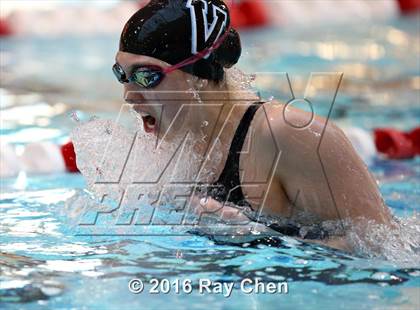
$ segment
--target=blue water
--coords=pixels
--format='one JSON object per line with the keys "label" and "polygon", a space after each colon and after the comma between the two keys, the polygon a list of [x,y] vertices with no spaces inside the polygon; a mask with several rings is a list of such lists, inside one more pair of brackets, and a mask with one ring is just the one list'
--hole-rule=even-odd
{"label": "blue water", "polygon": [[[1,180],[0,212],[0,291],[1,307],[6,309],[71,308],[119,309],[146,308],[239,309],[414,309],[419,307],[420,265],[417,253],[413,253],[411,261],[403,262],[374,258],[359,257],[312,244],[301,243],[291,238],[280,238],[275,246],[246,244],[239,246],[218,244],[206,237],[189,234],[182,236],[109,236],[95,237],[77,236],[69,203],[74,196],[81,195],[86,185],[82,175],[62,174],[43,176],[27,176],[22,174],[17,178]],[[287,71],[292,78],[292,84],[302,89],[310,71],[344,71],[345,77],[332,115],[335,120],[370,129],[377,126],[393,126],[407,130],[419,123],[419,72],[417,19],[407,19],[388,24],[360,25],[351,28],[298,30],[290,31],[273,29],[243,33],[245,55],[240,65],[248,72]],[[116,36],[99,38],[12,39],[1,43],[1,52],[8,57],[1,67],[7,74],[4,84],[10,93],[2,96],[3,121],[0,134],[3,139],[18,145],[37,140],[64,141],[75,124],[69,117],[70,111],[77,109],[81,118],[89,118],[92,114],[111,118],[110,105],[118,106],[120,90],[109,72],[116,46]],[[196,281],[201,278],[239,283],[243,278],[260,278],[264,281],[288,281],[289,294],[243,294],[237,288],[229,298],[212,294],[199,295],[195,289],[191,295],[174,293],[155,295],[130,293],[127,286],[130,279],[139,278],[146,282],[153,277]],[[406,220],[419,210],[420,159],[397,161],[376,158],[370,168],[376,177],[385,200],[395,215]],[[281,87],[267,87],[261,90],[265,96],[288,97],[287,91]],[[46,118],[34,112],[44,101],[55,107]],[[319,43],[336,45],[336,54],[331,55]],[[7,102],[12,100],[21,109],[11,113]],[[330,107],[326,104],[319,109],[325,112]],[[59,103],[64,104],[64,111],[57,108]]]}

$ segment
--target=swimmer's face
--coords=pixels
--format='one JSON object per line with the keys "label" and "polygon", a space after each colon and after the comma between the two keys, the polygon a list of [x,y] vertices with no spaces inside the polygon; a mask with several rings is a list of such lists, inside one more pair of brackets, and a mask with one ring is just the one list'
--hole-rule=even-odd
{"label": "swimmer's face", "polygon": [[[183,104],[188,104],[195,100],[191,90],[191,82],[193,76],[180,70],[176,70],[164,76],[161,82],[153,88],[145,88],[134,82],[124,83],[124,97],[125,101],[133,105],[134,109],[142,116],[145,131],[151,133],[158,133],[158,129],[161,135],[166,132]],[[143,66],[157,66],[164,69],[170,66],[170,65],[155,58],[119,51],[116,56],[116,61],[124,71],[127,77],[131,76],[134,69]],[[177,117],[177,121],[172,125],[171,130],[182,124]]]}

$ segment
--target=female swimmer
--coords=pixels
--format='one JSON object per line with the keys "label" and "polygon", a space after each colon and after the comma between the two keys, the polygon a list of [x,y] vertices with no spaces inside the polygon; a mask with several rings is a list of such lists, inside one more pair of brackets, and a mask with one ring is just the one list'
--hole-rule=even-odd
{"label": "female swimmer", "polygon": [[[264,103],[255,96],[254,102],[249,102],[252,92],[245,101],[230,91],[236,87],[226,76],[228,69],[237,62],[241,54],[240,36],[230,25],[229,10],[221,0],[152,0],[129,19],[121,33],[120,44],[113,70],[119,81],[124,84],[125,98],[143,118],[145,132],[152,134],[166,133],[180,108],[181,103],[217,102],[223,104],[215,128],[215,133],[227,124],[218,138],[225,147],[220,166],[213,167],[215,172],[214,188],[207,192],[207,199],[200,205],[206,210],[215,210],[225,217],[251,218],[256,221],[271,220],[265,224],[280,233],[342,249],[352,250],[345,233],[351,223],[362,223],[361,228],[371,222],[378,225],[392,225],[392,217],[381,196],[375,181],[341,130],[330,121],[324,130],[325,120],[317,115],[305,129],[294,128],[290,123],[305,123],[308,118],[307,112],[272,101]],[[247,180],[256,180],[272,168],[273,148],[273,138],[282,152],[267,190],[263,208],[251,198],[256,196],[254,187],[243,186],[243,176],[247,175]],[[196,119],[214,118],[215,110],[204,105]],[[260,218],[251,212],[233,212],[234,206],[245,207],[260,212]],[[202,123],[191,121],[188,129],[192,132],[200,132]],[[342,229],[329,228],[321,223],[334,221],[340,223]],[[191,93],[191,80],[198,87],[199,97]],[[316,150],[322,135],[322,142],[320,150],[321,162]],[[247,139],[252,139],[253,147],[245,149]],[[156,102],[162,104],[163,108],[147,104]],[[176,126],[172,126],[171,134],[177,135]],[[287,108],[287,123],[283,116]],[[169,92],[171,100],[167,101]]]}

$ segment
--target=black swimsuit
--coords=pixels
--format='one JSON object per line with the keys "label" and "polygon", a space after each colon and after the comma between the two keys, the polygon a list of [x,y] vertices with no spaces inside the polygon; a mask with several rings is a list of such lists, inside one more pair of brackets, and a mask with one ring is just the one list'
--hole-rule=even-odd
{"label": "black swimsuit", "polygon": [[212,186],[212,191],[210,195],[217,200],[225,202],[226,201],[230,202],[238,206],[250,206],[246,200],[243,193],[240,180],[239,168],[240,158],[240,152],[241,152],[250,126],[256,112],[260,106],[262,106],[263,102],[257,102],[250,105],[244,114],[237,128],[231,143],[228,155],[224,168],[217,181]]}
{"label": "black swimsuit", "polygon": [[[247,207],[252,210],[250,203],[245,198],[242,190],[239,171],[240,155],[250,126],[255,114],[258,109],[265,102],[255,102],[248,107],[241,120],[233,137],[226,162],[223,170],[217,181],[213,183],[210,189],[207,189],[207,195],[221,202],[230,202],[238,206],[242,206]],[[269,227],[282,234],[292,236],[297,236],[306,239],[323,239],[328,237],[328,232],[318,224],[314,224],[309,226],[305,226],[304,234],[301,232],[303,227],[294,221],[281,219],[281,225],[279,222],[271,223],[264,223]],[[261,220],[247,214],[252,220],[259,221]]]}

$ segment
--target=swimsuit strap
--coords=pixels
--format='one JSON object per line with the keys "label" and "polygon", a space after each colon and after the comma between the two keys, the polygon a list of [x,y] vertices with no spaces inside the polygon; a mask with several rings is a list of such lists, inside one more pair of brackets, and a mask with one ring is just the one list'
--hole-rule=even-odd
{"label": "swimsuit strap", "polygon": [[216,192],[213,192],[212,196],[217,197],[218,200],[227,201],[231,202],[237,205],[244,205],[249,206],[249,204],[246,200],[242,191],[239,170],[240,155],[250,126],[255,114],[258,109],[265,102],[255,102],[248,107],[241,120],[237,128],[231,143],[227,159],[223,170],[218,179],[213,185]]}

